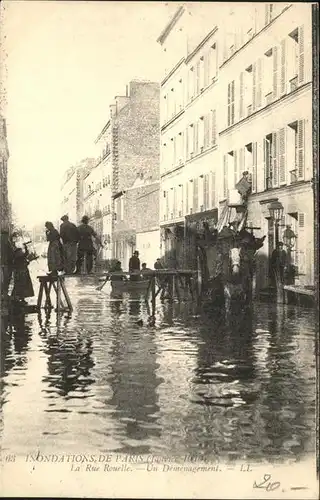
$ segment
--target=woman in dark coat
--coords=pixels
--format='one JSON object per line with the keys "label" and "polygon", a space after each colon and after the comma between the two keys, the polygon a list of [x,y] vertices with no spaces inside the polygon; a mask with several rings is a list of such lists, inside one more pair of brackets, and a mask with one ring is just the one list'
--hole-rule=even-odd
{"label": "woman in dark coat", "polygon": [[63,270],[63,251],[59,232],[56,230],[51,222],[45,222],[46,232],[46,238],[49,243],[48,248],[47,257],[49,274],[57,274],[58,272]]}
{"label": "woman in dark coat", "polygon": [[25,249],[19,248],[16,244],[15,239],[15,235],[13,235],[13,278],[14,284],[12,294],[12,299],[17,302],[24,304],[26,304],[25,298],[32,297],[34,296],[34,291],[28,268],[29,262],[29,252],[26,244],[23,245]]}

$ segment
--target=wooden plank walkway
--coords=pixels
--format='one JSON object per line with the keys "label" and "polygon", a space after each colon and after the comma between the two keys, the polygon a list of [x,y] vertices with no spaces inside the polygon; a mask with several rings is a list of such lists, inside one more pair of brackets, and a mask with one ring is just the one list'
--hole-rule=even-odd
{"label": "wooden plank walkway", "polygon": [[289,301],[289,294],[292,294],[296,296],[298,301],[298,304],[300,304],[300,300],[301,296],[307,296],[312,298],[315,299],[315,289],[311,288],[308,288],[297,285],[284,285],[283,287],[284,297],[284,301],[287,305]]}

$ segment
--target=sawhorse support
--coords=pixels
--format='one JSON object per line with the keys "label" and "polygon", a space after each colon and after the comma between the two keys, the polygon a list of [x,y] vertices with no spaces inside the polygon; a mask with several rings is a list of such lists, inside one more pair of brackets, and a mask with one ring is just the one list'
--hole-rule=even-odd
{"label": "sawhorse support", "polygon": [[[40,310],[42,306],[43,295],[45,295],[44,309],[51,310],[53,307],[51,300],[51,292],[53,287],[56,297],[56,312],[60,312],[67,311],[72,312],[73,309],[70,298],[66,289],[64,277],[60,276],[49,276],[39,276],[37,277],[39,281],[40,285],[37,303],[37,309]],[[63,300],[61,296],[61,292],[63,293],[64,299],[66,303],[65,307]]]}

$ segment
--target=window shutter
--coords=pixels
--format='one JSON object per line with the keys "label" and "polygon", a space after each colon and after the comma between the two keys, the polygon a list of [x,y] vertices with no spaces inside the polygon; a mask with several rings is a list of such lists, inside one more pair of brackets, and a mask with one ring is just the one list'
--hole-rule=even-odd
{"label": "window shutter", "polygon": [[188,128],[186,129],[185,138],[186,136],[185,140],[186,154],[186,160],[188,160],[189,156],[189,137]]}
{"label": "window shutter", "polygon": [[195,139],[194,148],[194,154],[197,154],[199,151],[199,122],[197,121],[194,125],[194,134]]}
{"label": "window shutter", "polygon": [[[239,177],[242,177],[242,175],[245,170],[245,164],[244,166],[245,160],[244,155],[245,153],[244,148],[240,148],[239,153]],[[239,180],[241,179],[237,179],[237,183]]]}
{"label": "window shutter", "polygon": [[304,26],[300,26],[298,30],[298,42],[299,48],[298,46],[299,52],[299,56],[298,61],[299,59],[298,68],[298,82],[299,84],[303,83],[304,79],[304,65],[305,67],[304,60]]}
{"label": "window shutter", "polygon": [[231,106],[231,124],[234,124],[235,118],[235,83],[233,80],[231,88],[231,101],[232,99]]}
{"label": "window shutter", "polygon": [[213,147],[215,144],[216,146],[217,139],[216,122],[216,110],[212,110],[211,114],[212,126],[212,135],[211,139]]}
{"label": "window shutter", "polygon": [[173,217],[175,218],[177,214],[176,215],[177,207],[177,196],[176,187],[174,187],[173,190]]}
{"label": "window shutter", "polygon": [[272,183],[272,187],[277,187],[278,185],[278,151],[277,142],[278,136],[277,138],[277,133],[273,133],[272,136]]}
{"label": "window shutter", "polygon": [[252,145],[253,164],[252,165],[252,193],[255,193],[257,190],[257,144],[255,141]]}
{"label": "window shutter", "polygon": [[267,141],[264,137],[263,142],[263,174],[264,178],[263,185],[263,190],[266,190],[268,186],[267,185],[267,178],[269,177],[269,173],[268,171],[267,173],[266,151],[267,153]]}
{"label": "window shutter", "polygon": [[305,124],[304,120],[299,120],[298,123],[298,153],[297,151],[298,157],[298,177],[299,181],[304,179],[305,161]]}
{"label": "window shutter", "polygon": [[279,136],[278,134],[279,140],[279,181],[280,185],[285,185],[286,183],[286,132],[285,128],[283,128],[279,130]]}
{"label": "window shutter", "polygon": [[185,133],[186,132],[182,131],[181,138],[181,151],[180,156],[182,161],[184,161],[184,149]]}
{"label": "window shutter", "polygon": [[256,107],[259,108],[262,106],[262,60],[260,57],[257,62],[257,92],[256,103]]}
{"label": "window shutter", "polygon": [[269,4],[265,4],[265,24],[266,26],[269,22]]}
{"label": "window shutter", "polygon": [[215,176],[215,172],[211,172],[211,206],[213,209],[216,205],[216,187]]}
{"label": "window shutter", "polygon": [[305,214],[301,212],[299,212],[298,215],[298,221],[299,229],[304,229],[305,225]]}
{"label": "window shutter", "polygon": [[281,65],[280,84],[280,95],[284,95],[286,92],[286,41],[285,39],[281,41]]}
{"label": "window shutter", "polygon": [[230,126],[231,124],[231,83],[229,83],[228,86],[228,116],[227,125]]}
{"label": "window shutter", "polygon": [[255,111],[256,109],[256,102],[257,84],[257,66],[255,62],[252,66],[252,110]]}
{"label": "window shutter", "polygon": [[193,213],[197,213],[198,211],[198,178],[194,178],[193,183]]}
{"label": "window shutter", "polygon": [[272,52],[273,56],[273,99],[277,99],[278,95],[278,47],[274,47]]}
{"label": "window shutter", "polygon": [[200,91],[200,61],[198,61],[196,67],[196,95],[198,95]]}
{"label": "window shutter", "polygon": [[164,218],[168,219],[169,209],[169,198],[167,190],[165,193],[166,193],[165,209],[165,215],[166,217]]}
{"label": "window shutter", "polygon": [[236,149],[233,153],[234,165],[234,186],[236,185],[239,180],[238,167],[238,163],[237,152]]}
{"label": "window shutter", "polygon": [[223,197],[226,198],[227,196],[227,155],[224,155],[223,164]]}
{"label": "window shutter", "polygon": [[240,119],[243,118],[244,114],[244,74],[242,71],[240,74],[240,86],[239,105],[239,117]]}
{"label": "window shutter", "polygon": [[207,178],[206,174],[203,179],[203,204],[204,210],[207,210],[207,183],[206,176]]}
{"label": "window shutter", "polygon": [[189,187],[188,183],[189,185],[188,181],[185,186],[186,190],[185,195],[185,214],[188,214],[189,212]]}

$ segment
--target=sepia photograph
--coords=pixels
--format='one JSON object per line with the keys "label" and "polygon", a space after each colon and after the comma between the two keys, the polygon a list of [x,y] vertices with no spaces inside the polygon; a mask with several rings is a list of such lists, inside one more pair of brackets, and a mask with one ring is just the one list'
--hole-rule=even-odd
{"label": "sepia photograph", "polygon": [[311,3],[18,0],[0,1],[1,302],[0,491],[1,497],[276,499],[319,499],[318,407],[319,333],[318,256],[319,4]]}

